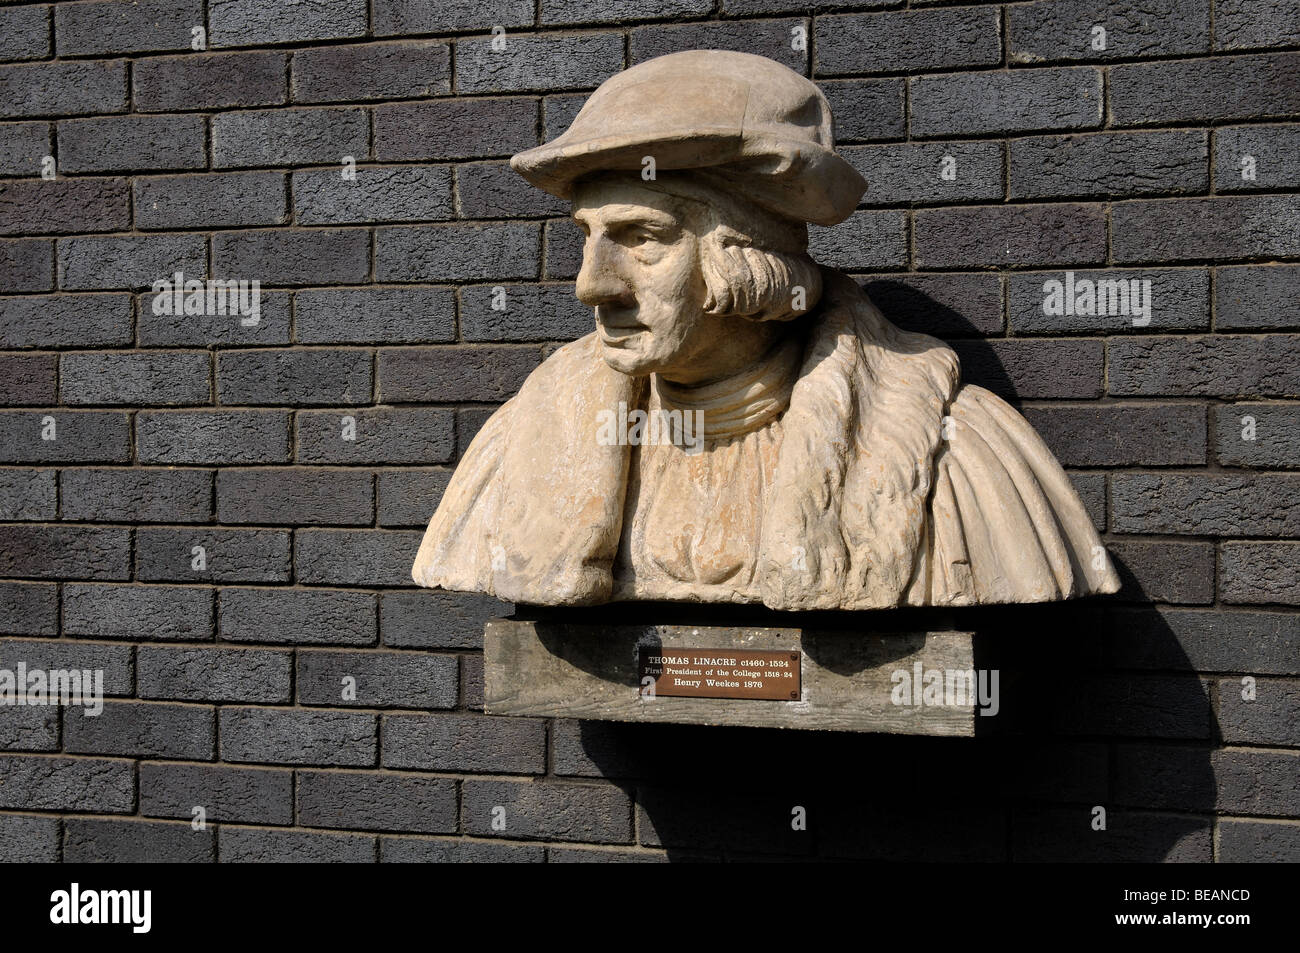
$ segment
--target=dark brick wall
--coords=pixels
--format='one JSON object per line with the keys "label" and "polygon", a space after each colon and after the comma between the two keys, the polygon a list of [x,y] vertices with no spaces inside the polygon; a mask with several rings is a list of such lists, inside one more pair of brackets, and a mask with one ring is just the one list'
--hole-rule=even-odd
{"label": "dark brick wall", "polygon": [[[1300,860],[1300,38],[1297,0],[1039,0],[1017,3],[743,0],[97,0],[3,3],[0,28],[0,666],[102,668],[108,703],[98,720],[59,708],[0,707],[0,860],[635,860],[744,858]],[[952,615],[989,633],[1008,678],[998,730],[969,741],[490,718],[480,714],[482,621],[510,610],[489,600],[416,590],[407,575],[421,530],[468,439],[555,343],[584,334],[591,317],[571,295],[580,246],[562,205],[513,176],[504,160],[562,130],[592,87],[624,67],[664,52],[713,46],[764,54],[817,79],[835,106],[843,151],[872,184],[855,216],[812,237],[818,257],[857,275],[895,321],[951,340],[968,377],[1016,401],[1070,470],[1126,577],[1120,596],[1088,604]],[[152,314],[150,283],[171,273],[262,281],[262,320]],[[1063,275],[1152,280],[1152,320],[1044,313],[1043,283]],[[793,808],[807,810],[808,830],[791,829]]]}

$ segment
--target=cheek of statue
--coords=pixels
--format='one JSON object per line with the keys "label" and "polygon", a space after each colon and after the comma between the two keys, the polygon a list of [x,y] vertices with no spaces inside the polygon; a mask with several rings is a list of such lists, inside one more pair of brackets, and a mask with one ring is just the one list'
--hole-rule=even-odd
{"label": "cheek of statue", "polygon": [[598,307],[597,315],[606,363],[624,373],[647,374],[673,368],[692,355],[699,329],[704,293],[694,246],[683,241],[677,246],[625,251],[617,265],[630,295],[630,305]]}

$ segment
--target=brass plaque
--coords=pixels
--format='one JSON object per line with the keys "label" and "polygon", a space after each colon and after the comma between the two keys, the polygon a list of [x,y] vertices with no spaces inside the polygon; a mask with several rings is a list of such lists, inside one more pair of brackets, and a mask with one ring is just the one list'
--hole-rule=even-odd
{"label": "brass plaque", "polygon": [[639,677],[642,694],[662,696],[775,700],[790,701],[799,699],[801,690],[801,667],[799,651],[641,647],[639,659]]}

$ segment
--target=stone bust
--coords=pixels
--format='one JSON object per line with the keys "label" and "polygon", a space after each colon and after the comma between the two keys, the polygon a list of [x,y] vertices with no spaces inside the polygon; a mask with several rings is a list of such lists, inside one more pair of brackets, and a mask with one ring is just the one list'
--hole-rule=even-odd
{"label": "stone bust", "polygon": [[419,585],[492,594],[506,601],[547,605],[588,605],[624,599],[757,604],[784,611],[1051,601],[1117,590],[1117,575],[1068,477],[1026,420],[990,391],[961,383],[957,356],[939,340],[891,325],[854,281],[813,261],[807,253],[807,223],[834,224],[850,216],[867,184],[835,150],[829,103],[811,81],[764,57],[720,51],[689,51],[646,61],[604,82],[558,139],[515,156],[511,166],[536,186],[568,200],[585,240],[575,294],[594,311],[596,331],[555,351],[486,423],[468,448],[429,524],[412,571]]}

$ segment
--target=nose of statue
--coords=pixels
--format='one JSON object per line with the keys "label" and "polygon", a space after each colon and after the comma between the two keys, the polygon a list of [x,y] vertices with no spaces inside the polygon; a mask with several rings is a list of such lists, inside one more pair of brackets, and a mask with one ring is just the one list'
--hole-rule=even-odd
{"label": "nose of statue", "polygon": [[605,247],[607,243],[598,239],[587,242],[584,248],[583,262],[576,280],[575,294],[586,305],[594,308],[600,305],[616,302],[630,302],[632,297],[631,290],[625,278],[619,273]]}

